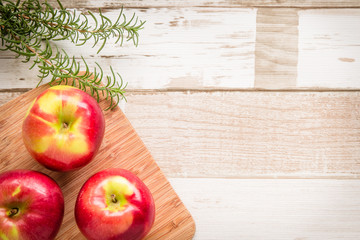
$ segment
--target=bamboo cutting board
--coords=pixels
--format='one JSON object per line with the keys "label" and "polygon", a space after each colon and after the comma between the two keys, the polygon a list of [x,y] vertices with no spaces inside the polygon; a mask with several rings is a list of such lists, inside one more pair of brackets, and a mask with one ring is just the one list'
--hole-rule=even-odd
{"label": "bamboo cutting board", "polygon": [[[156,215],[154,224],[151,231],[145,239],[182,239],[191,239],[195,232],[195,224],[192,217],[167,180],[155,162],[142,141],[128,120],[119,108],[109,111],[104,111],[106,127],[104,139],[100,149],[97,155],[91,163],[79,170],[65,173],[53,172],[43,167],[30,157],[23,143],[21,132],[22,122],[28,107],[32,100],[49,86],[45,84],[26,93],[0,107],[0,172],[15,169],[30,169],[40,171],[46,173],[57,181],[63,191],[65,199],[65,216],[59,233],[56,239],[85,239],[78,229],[74,217],[74,207],[77,195],[81,187],[86,180],[95,173],[103,169],[110,168],[123,168],[129,170],[137,175],[149,188],[152,193],[155,200],[156,210]],[[101,99],[100,105],[104,110],[109,104],[106,99]]]}

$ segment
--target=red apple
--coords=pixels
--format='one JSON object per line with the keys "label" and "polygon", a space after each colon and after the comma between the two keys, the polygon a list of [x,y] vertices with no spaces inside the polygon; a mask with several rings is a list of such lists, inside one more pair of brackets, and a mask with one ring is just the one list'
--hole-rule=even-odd
{"label": "red apple", "polygon": [[0,174],[0,239],[9,240],[45,240],[54,239],[60,228],[64,214],[64,199],[60,188],[55,181],[46,175],[39,172],[27,170],[14,170]]}
{"label": "red apple", "polygon": [[134,174],[124,169],[109,169],[97,173],[88,179],[82,187],[78,196],[75,208],[75,216],[77,224],[80,230],[87,239],[94,240],[135,240],[142,239],[150,230],[153,224],[155,215],[155,210],[154,201],[151,193],[145,184]]}
{"label": "red apple", "polygon": [[23,124],[23,139],[26,147],[34,159],[49,169],[57,171],[67,171],[77,169],[86,165],[94,158],[101,144],[104,134],[105,125],[104,118],[102,111],[95,99],[86,93],[76,88],[64,85],[60,85],[47,89],[34,100],[26,114]]}

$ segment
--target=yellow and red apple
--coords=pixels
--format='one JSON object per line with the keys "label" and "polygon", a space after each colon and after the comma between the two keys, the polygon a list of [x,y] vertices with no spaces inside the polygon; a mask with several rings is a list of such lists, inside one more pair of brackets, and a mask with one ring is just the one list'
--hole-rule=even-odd
{"label": "yellow and red apple", "polygon": [[64,85],[59,85],[48,89],[43,92],[33,101],[26,114],[22,130],[23,138],[26,148],[34,159],[49,169],[57,171],[70,171],[84,166],[90,162],[96,154],[100,146],[103,139],[105,127],[104,117],[101,109],[95,99],[88,94],[76,88]]}
{"label": "yellow and red apple", "polygon": [[154,201],[151,192],[143,182],[135,175],[127,170],[114,168],[101,171],[89,178],[82,187],[78,196],[75,207],[75,219],[80,230],[87,239],[92,240],[139,240],[146,236],[153,224],[155,215],[155,210]]}
{"label": "yellow and red apple", "polygon": [[60,228],[64,214],[64,199],[60,188],[55,181],[46,175],[39,172],[27,170],[14,170],[0,174],[0,239],[7,240],[50,240],[55,238]]}

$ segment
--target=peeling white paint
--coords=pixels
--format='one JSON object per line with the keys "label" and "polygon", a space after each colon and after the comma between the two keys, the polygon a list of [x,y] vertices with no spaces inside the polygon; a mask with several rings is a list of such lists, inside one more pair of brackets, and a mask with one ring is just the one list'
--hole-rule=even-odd
{"label": "peeling white paint", "polygon": [[318,87],[341,88],[360,88],[360,9],[316,9],[314,10],[307,10],[299,11],[299,54],[297,87]]}

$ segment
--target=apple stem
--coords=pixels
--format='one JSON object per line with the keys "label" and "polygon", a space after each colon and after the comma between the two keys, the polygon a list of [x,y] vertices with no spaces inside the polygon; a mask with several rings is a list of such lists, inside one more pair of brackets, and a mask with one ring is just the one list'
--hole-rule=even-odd
{"label": "apple stem", "polygon": [[117,203],[117,200],[115,194],[111,194],[111,198],[113,203]]}
{"label": "apple stem", "polygon": [[64,122],[63,123],[63,128],[66,128],[64,129],[68,128],[68,124]]}
{"label": "apple stem", "polygon": [[19,212],[19,209],[17,208],[12,208],[9,213],[10,218],[11,217],[15,215]]}

